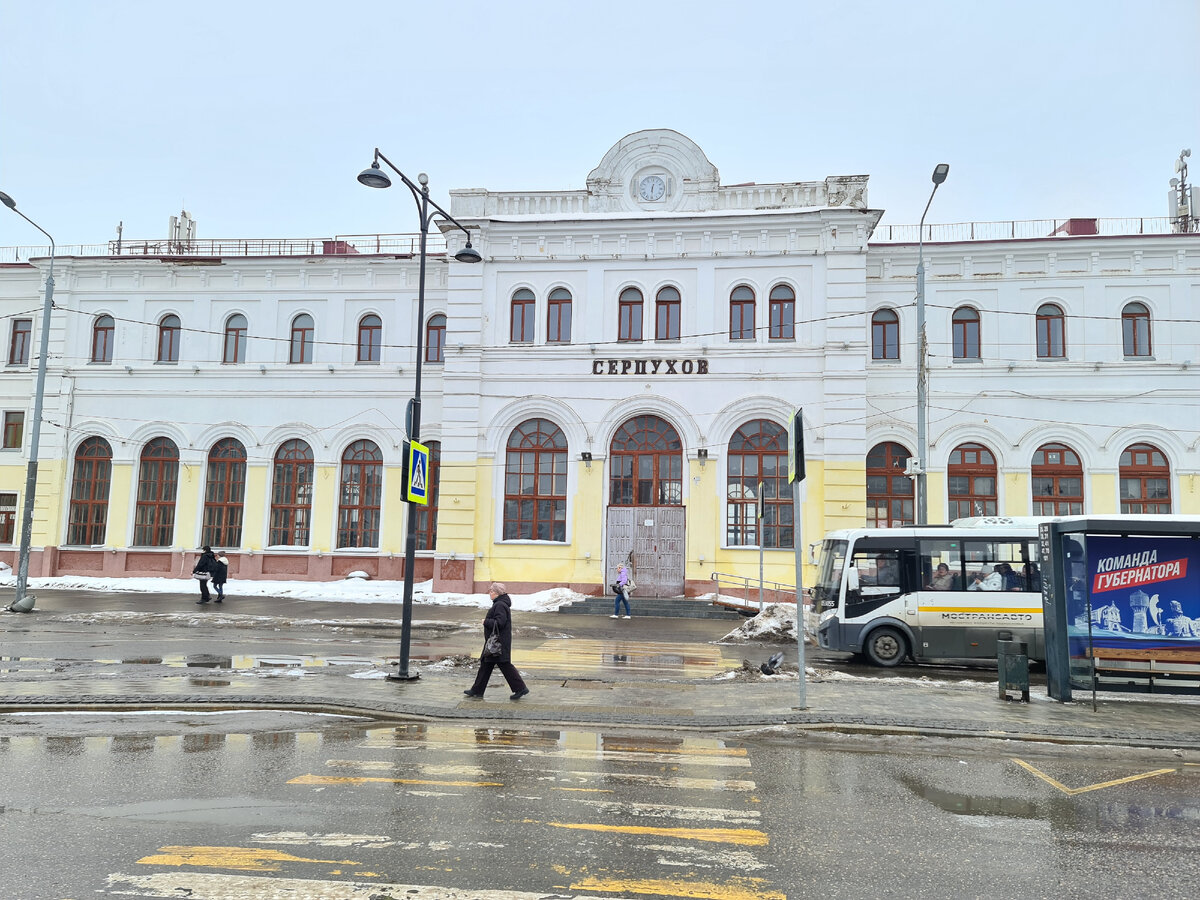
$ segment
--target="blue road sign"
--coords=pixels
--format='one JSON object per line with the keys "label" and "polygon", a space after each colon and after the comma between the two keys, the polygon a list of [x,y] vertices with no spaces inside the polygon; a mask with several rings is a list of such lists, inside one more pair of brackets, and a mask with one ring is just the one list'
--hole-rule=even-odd
{"label": "blue road sign", "polygon": [[408,482],[406,488],[408,502],[424,505],[428,505],[429,499],[429,448],[415,441],[409,441],[409,449]]}

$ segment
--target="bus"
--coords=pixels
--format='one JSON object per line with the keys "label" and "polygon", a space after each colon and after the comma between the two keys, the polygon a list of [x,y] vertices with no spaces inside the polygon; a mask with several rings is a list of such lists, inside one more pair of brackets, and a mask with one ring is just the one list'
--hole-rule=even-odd
{"label": "bus", "polygon": [[941,659],[996,658],[998,640],[1024,640],[1030,660],[1045,661],[1038,526],[1042,518],[989,516],[957,520],[949,525],[854,529],[830,532],[823,541],[818,562],[819,576],[811,592],[817,617],[817,642],[823,649],[854,653],[881,667],[895,667],[911,657],[914,662]]}

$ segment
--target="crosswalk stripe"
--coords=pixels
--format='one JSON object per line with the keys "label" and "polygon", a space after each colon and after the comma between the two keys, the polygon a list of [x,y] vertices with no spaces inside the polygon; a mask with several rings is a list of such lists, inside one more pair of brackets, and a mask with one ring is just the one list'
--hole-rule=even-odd
{"label": "crosswalk stripe", "polygon": [[608,825],[597,823],[579,823],[547,822],[549,826],[566,829],[637,835],[649,835],[707,842],[729,843],[747,846],[765,846],[770,842],[766,833],[756,829],[708,828],[672,828],[649,826]]}
{"label": "crosswalk stripe", "polygon": [[[402,897],[406,900],[544,900],[550,895],[557,900],[634,900],[629,895],[606,892],[603,896],[556,891],[552,893],[444,887],[440,886],[233,875],[213,873],[172,872],[147,875],[115,873],[108,876],[108,888],[99,895],[136,897],[140,900],[164,898],[195,900],[282,900],[367,900],[376,895]],[[774,897],[745,897],[729,897],[728,900],[775,900]],[[703,897],[711,895],[694,894],[685,896]]]}
{"label": "crosswalk stripe", "polygon": [[312,774],[305,774],[288,780],[287,784],[316,785],[382,783],[463,787],[503,787],[504,783],[498,782],[464,781],[453,781],[383,777],[354,777],[324,776]]}

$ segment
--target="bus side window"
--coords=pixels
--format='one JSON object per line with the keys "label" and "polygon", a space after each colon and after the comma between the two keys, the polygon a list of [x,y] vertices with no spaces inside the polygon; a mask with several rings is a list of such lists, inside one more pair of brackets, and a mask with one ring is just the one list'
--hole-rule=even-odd
{"label": "bus side window", "polygon": [[962,574],[962,556],[959,542],[951,540],[920,540],[921,590],[947,591],[963,589]]}

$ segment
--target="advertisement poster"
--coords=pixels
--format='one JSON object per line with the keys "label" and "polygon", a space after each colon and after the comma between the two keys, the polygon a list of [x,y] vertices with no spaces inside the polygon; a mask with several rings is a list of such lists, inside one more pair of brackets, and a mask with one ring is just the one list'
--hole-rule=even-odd
{"label": "advertisement poster", "polygon": [[1068,627],[1072,657],[1087,656],[1089,641],[1098,656],[1122,655],[1132,658],[1169,660],[1184,653],[1190,658],[1200,652],[1200,540],[1172,537],[1127,537],[1107,535],[1086,535],[1067,539],[1077,541],[1079,552],[1067,554],[1068,563],[1066,572]]}

